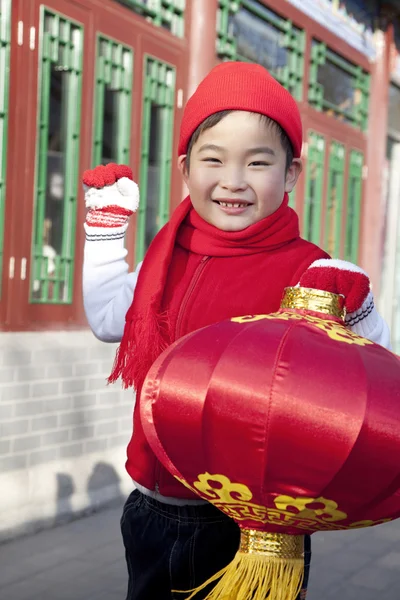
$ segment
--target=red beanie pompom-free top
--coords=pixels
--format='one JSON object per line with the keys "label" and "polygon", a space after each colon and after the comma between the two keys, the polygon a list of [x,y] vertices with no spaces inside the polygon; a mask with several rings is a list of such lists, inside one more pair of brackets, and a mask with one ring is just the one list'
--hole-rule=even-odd
{"label": "red beanie pompom-free top", "polygon": [[211,115],[224,110],[236,110],[247,111],[262,114],[277,122],[286,133],[291,142],[295,158],[300,157],[302,144],[302,127],[300,114],[296,102],[289,92],[261,65],[238,62],[224,62],[215,67],[203,80],[188,101],[184,110],[181,127],[178,151],[179,155],[186,154],[190,138],[201,123]]}

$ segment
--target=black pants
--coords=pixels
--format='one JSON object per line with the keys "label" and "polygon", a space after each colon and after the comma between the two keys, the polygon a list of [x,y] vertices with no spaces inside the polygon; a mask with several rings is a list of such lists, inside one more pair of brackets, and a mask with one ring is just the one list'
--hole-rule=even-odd
{"label": "black pants", "polygon": [[[230,562],[236,554],[240,540],[240,530],[234,521],[210,504],[199,505],[174,506],[156,501],[135,490],[129,497],[124,507],[121,522],[121,528],[124,544],[129,578],[128,585],[127,600],[184,600],[185,594],[174,594],[170,590],[187,590],[197,587]],[[311,554],[310,539],[306,536],[305,574],[301,599],[305,599],[305,590],[307,586]],[[197,594],[196,600],[204,599],[211,588]]]}

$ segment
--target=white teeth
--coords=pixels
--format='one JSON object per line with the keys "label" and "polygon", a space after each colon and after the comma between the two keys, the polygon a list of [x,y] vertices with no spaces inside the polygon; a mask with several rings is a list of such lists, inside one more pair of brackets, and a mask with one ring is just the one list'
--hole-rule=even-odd
{"label": "white teeth", "polygon": [[239,203],[231,203],[220,201],[219,204],[224,207],[233,208],[242,208],[247,206],[247,204]]}

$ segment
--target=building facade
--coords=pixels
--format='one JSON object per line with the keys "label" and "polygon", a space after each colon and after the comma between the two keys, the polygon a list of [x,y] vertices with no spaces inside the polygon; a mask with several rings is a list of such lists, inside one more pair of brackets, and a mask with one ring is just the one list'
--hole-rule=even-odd
{"label": "building facade", "polygon": [[400,179],[396,168],[400,139],[400,85],[396,39],[397,19],[395,1],[384,10],[379,2],[320,0],[7,0],[0,0],[0,417],[0,490],[0,539],[37,528],[126,493],[131,485],[124,471],[125,447],[131,432],[133,393],[105,386],[116,346],[98,343],[88,329],[82,305],[82,270],[85,208],[80,183],[82,171],[102,162],[129,163],[141,190],[141,207],[129,226],[126,243],[131,267],[142,258],[149,243],[185,193],[175,162],[182,108],[199,81],[220,60],[241,60],[262,63],[296,97],[304,124],[303,172],[290,201],[299,214],[303,236],[324,247],[333,256],[357,262],[369,272],[386,317],[396,329],[396,343],[400,344],[400,307],[393,302],[400,285],[399,207]]}

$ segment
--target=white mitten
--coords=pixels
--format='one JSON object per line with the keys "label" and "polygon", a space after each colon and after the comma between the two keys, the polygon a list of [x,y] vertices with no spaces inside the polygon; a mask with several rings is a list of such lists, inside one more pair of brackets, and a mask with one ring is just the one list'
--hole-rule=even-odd
{"label": "white mitten", "polygon": [[101,165],[91,170],[85,171],[83,175],[83,186],[85,194],[85,204],[89,209],[86,218],[86,225],[90,227],[103,228],[115,228],[125,225],[130,215],[137,210],[139,203],[139,190],[137,185],[133,180],[132,170],[128,166],[111,163],[106,165]]}

